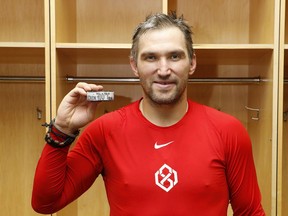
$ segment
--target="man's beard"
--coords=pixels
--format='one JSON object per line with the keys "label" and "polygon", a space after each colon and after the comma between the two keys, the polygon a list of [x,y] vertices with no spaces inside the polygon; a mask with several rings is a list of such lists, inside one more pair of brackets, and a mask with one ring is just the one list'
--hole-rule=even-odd
{"label": "man's beard", "polygon": [[178,81],[173,89],[167,92],[163,91],[163,92],[153,89],[152,85],[150,84],[145,83],[141,82],[142,87],[145,95],[154,103],[158,105],[169,105],[178,103],[179,101],[182,97],[187,87],[187,86],[182,80],[180,84]]}

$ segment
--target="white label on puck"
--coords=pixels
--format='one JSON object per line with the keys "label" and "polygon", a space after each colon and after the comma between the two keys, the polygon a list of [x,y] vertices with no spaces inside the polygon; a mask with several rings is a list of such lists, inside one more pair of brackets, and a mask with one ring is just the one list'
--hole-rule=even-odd
{"label": "white label on puck", "polygon": [[90,101],[110,101],[114,100],[114,92],[108,91],[101,91],[97,92],[87,92],[87,100]]}

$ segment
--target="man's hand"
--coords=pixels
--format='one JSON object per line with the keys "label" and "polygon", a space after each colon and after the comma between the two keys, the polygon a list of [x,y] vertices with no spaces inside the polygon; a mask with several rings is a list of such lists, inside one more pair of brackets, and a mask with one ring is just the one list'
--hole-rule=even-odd
{"label": "man's hand", "polygon": [[88,91],[99,91],[103,90],[103,86],[93,84],[89,84],[81,82],[76,85],[76,87],[69,92],[63,99],[58,108],[57,115],[54,123],[57,128],[64,133],[68,134],[72,134],[76,132],[80,128],[86,125],[94,119],[96,112],[96,108],[99,102],[95,102],[87,101],[86,97]]}

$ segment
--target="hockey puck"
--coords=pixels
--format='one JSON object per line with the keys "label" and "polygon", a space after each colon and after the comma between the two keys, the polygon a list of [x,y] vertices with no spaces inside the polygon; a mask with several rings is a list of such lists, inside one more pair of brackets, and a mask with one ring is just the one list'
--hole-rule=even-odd
{"label": "hockey puck", "polygon": [[96,92],[87,92],[87,100],[90,101],[113,101],[114,99],[114,92],[108,91],[100,91]]}

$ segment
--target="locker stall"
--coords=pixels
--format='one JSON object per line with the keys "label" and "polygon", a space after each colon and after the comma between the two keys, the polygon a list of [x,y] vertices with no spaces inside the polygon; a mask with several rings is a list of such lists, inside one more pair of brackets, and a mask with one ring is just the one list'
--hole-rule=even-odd
{"label": "locker stall", "polygon": [[0,102],[0,131],[1,136],[0,147],[0,191],[1,215],[39,215],[32,210],[30,203],[33,178],[36,164],[39,157],[39,153],[43,147],[43,137],[45,133],[45,129],[40,125],[46,120],[45,89],[45,32],[44,1],[29,1],[1,0],[0,15]]}
{"label": "locker stall", "polygon": [[[1,211],[6,215],[37,215],[32,209],[30,203],[33,178],[36,165],[44,144],[45,128],[40,125],[56,116],[57,108],[63,97],[80,81],[102,84],[104,88],[115,92],[115,101],[100,104],[97,111],[97,116],[114,110],[141,98],[141,88],[129,65],[129,55],[133,30],[139,22],[143,21],[146,15],[157,12],[167,13],[173,11],[183,15],[192,27],[195,52],[197,59],[197,70],[189,79],[188,96],[193,100],[210,106],[237,117],[247,129],[251,137],[258,179],[263,199],[262,204],[268,216],[287,215],[288,211],[284,203],[287,203],[288,173],[287,140],[288,85],[286,81],[282,90],[279,84],[288,78],[287,67],[287,27],[281,23],[281,19],[287,19],[287,7],[283,10],[284,3],[279,0],[234,1],[230,0],[219,1],[173,0],[123,0],[119,1],[59,0],[28,1],[0,0],[3,6],[0,10],[0,15],[6,22],[0,22],[0,67],[1,123],[0,128],[1,134],[0,153],[1,187],[0,193]],[[109,208],[102,179],[100,176],[94,184],[85,194],[62,210],[52,215],[63,216],[109,215]],[[285,32],[285,43],[282,50],[279,39]],[[279,141],[278,125],[283,129],[283,140]],[[279,124],[278,111],[283,109],[283,121]],[[283,66],[279,60],[282,52],[286,54]],[[285,72],[285,76],[281,77],[281,65]],[[281,188],[277,182],[280,177],[282,181]],[[283,148],[279,152],[279,142]],[[282,172],[278,171],[280,162]],[[282,93],[284,98],[278,98]]]}

